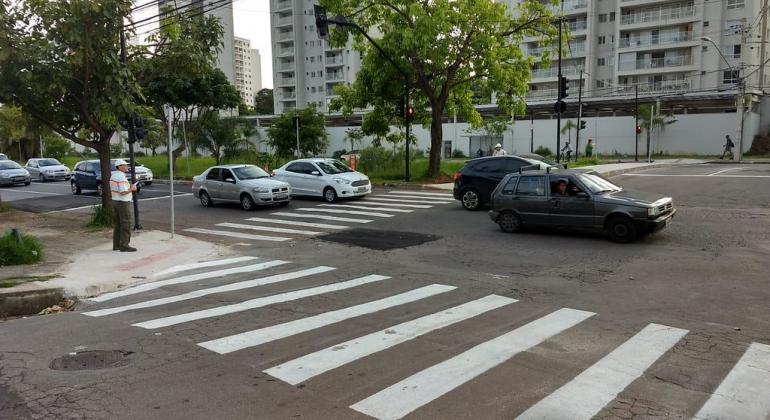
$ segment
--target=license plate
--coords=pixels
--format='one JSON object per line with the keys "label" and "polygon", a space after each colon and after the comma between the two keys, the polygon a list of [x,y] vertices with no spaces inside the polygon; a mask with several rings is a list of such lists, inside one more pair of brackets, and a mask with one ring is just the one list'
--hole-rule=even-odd
{"label": "license plate", "polygon": [[357,192],[363,192],[367,191],[367,187],[359,187],[357,190]]}
{"label": "license plate", "polygon": [[286,194],[283,194],[279,195],[274,195],[273,199],[276,200],[284,200],[288,198],[288,195]]}

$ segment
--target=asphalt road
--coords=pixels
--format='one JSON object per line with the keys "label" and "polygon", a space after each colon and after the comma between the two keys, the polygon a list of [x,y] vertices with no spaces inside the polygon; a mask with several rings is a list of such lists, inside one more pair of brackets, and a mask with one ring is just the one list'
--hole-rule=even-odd
{"label": "asphalt road", "polygon": [[[366,417],[432,419],[588,418],[768,418],[770,407],[770,293],[766,266],[770,252],[770,165],[693,165],[618,176],[614,180],[628,189],[646,190],[673,196],[679,211],[671,226],[634,244],[616,245],[599,234],[546,230],[504,235],[483,212],[468,212],[438,196],[383,191],[342,205],[362,207],[329,207],[317,200],[295,200],[289,207],[245,212],[230,204],[205,209],[191,196],[176,197],[176,220],[178,232],[235,245],[240,254],[260,259],[213,267],[203,267],[166,277],[174,280],[140,292],[105,297],[102,302],[83,302],[75,313],[15,320],[0,324],[0,398],[0,417],[93,418],[265,418],[354,419]],[[54,358],[83,350],[124,350],[125,358],[119,366],[98,370],[60,371],[48,367]],[[144,227],[168,227],[168,197],[141,202]],[[423,244],[383,251],[347,244],[352,242],[398,246],[412,242]],[[393,207],[413,212],[389,212],[383,204],[431,207]],[[328,220],[328,216],[371,221],[367,223]],[[268,262],[240,274],[236,268]]]}

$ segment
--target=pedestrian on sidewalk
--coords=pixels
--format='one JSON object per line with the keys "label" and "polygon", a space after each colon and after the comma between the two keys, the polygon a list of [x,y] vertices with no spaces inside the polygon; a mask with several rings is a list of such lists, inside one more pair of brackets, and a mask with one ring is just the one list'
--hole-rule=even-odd
{"label": "pedestrian on sidewalk", "polygon": [[720,161],[724,159],[725,155],[729,153],[732,159],[734,159],[734,154],[731,149],[735,146],[729,135],[726,135],[726,143],[725,143],[723,152],[720,158]]}
{"label": "pedestrian on sidewalk", "polygon": [[493,152],[492,156],[503,156],[507,155],[507,152],[503,149],[501,144],[499,143],[497,143],[494,148],[494,152]]}
{"label": "pedestrian on sidewalk", "polygon": [[592,158],[593,156],[593,150],[594,146],[593,144],[593,140],[589,138],[587,143],[585,147],[585,157],[588,158]]}
{"label": "pedestrian on sidewalk", "polygon": [[567,141],[561,151],[564,154],[566,154],[566,160],[569,161],[570,161],[573,150],[571,147],[570,143],[571,142]]}
{"label": "pedestrian on sidewalk", "polygon": [[117,170],[112,172],[110,179],[110,188],[113,205],[113,221],[114,225],[113,238],[113,251],[128,252],[135,252],[136,248],[131,247],[129,244],[131,236],[131,228],[133,192],[137,191],[136,185],[129,183],[125,174],[130,170],[126,161],[118,159],[115,163]]}

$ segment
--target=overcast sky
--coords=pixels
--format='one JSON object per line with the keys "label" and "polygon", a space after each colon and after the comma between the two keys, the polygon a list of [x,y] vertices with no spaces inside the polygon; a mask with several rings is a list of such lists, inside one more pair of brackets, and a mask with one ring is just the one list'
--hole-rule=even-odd
{"label": "overcast sky", "polygon": [[234,0],[233,4],[234,24],[234,32],[235,36],[251,40],[251,47],[259,50],[261,58],[262,78],[263,87],[273,88],[272,71],[272,65],[270,32],[270,21],[269,0]]}

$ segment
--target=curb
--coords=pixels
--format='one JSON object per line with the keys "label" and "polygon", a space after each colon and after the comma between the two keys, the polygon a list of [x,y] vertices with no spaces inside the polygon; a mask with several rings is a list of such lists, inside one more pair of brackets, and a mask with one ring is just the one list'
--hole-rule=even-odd
{"label": "curb", "polygon": [[37,314],[44,309],[60,303],[64,297],[64,290],[61,288],[48,288],[42,289],[20,291],[14,292],[0,293],[0,316],[15,316],[32,315]]}
{"label": "curb", "polygon": [[604,172],[596,171],[603,176],[608,177],[612,177],[623,174],[642,170],[655,169],[672,166],[673,165],[667,164],[652,164],[654,165],[643,166],[631,168],[621,169],[616,170],[612,171]]}
{"label": "curb", "polygon": [[770,164],[770,160],[748,161],[750,160],[736,161],[731,161],[718,160],[714,161],[709,161],[705,163],[712,164],[723,164],[727,165],[734,164]]}
{"label": "curb", "polygon": [[[185,185],[187,186],[192,185],[192,181],[182,180],[175,180],[173,185]],[[169,185],[170,181],[166,179],[154,179],[152,184],[156,184]]]}

